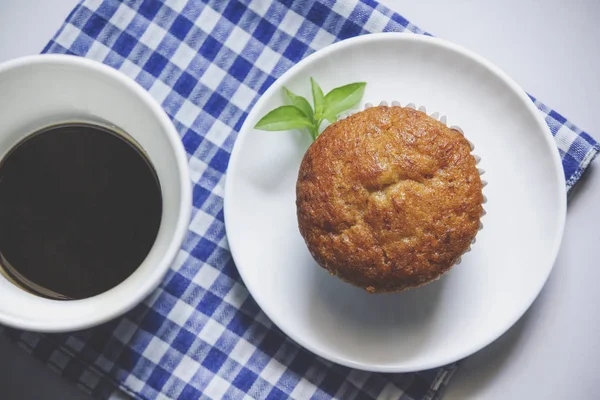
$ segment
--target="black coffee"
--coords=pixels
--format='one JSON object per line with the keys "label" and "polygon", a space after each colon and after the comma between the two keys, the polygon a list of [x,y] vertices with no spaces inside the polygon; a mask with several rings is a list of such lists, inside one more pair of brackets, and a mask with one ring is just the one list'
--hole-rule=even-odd
{"label": "black coffee", "polygon": [[162,215],[162,196],[156,172],[142,151],[130,139],[103,127],[89,124],[72,123],[52,126],[35,133],[14,147],[0,164],[0,259],[4,274],[25,289],[45,297],[71,299],[82,299],[102,293],[116,286],[132,274],[148,254],[156,238]]}

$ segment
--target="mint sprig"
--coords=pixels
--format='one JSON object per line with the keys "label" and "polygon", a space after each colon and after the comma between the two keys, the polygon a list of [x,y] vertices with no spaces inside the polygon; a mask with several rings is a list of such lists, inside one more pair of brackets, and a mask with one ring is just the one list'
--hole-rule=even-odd
{"label": "mint sprig", "polygon": [[367,83],[363,82],[353,83],[339,87],[333,89],[325,95],[316,81],[310,77],[313,102],[313,107],[306,98],[295,94],[285,87],[283,89],[285,95],[290,104],[278,107],[271,111],[261,118],[255,126],[256,129],[268,131],[278,131],[307,128],[314,141],[319,134],[321,125],[325,119],[332,123],[336,121],[340,113],[353,107],[361,101]]}

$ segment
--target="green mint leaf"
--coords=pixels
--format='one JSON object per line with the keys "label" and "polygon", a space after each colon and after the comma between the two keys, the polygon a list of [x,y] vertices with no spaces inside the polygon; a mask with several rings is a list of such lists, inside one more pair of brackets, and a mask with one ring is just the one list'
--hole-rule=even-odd
{"label": "green mint leaf", "polygon": [[310,133],[313,140],[313,141],[316,140],[316,139],[318,135],[318,128],[314,125],[308,128]]}
{"label": "green mint leaf", "polygon": [[331,123],[333,123],[337,121],[338,120],[337,115],[326,115],[325,118]]}
{"label": "green mint leaf", "polygon": [[323,115],[331,122],[335,122],[338,114],[356,105],[361,99],[364,93],[366,82],[356,82],[333,89],[324,97]]}
{"label": "green mint leaf", "polygon": [[291,104],[295,106],[299,109],[304,112],[304,113],[311,121],[314,119],[314,115],[313,110],[310,104],[304,97],[296,95],[284,86],[283,89],[286,96],[291,103]]}
{"label": "green mint leaf", "polygon": [[267,114],[255,125],[255,129],[267,131],[279,131],[296,129],[308,127],[312,127],[313,125],[312,121],[308,118],[302,110],[295,106],[291,105],[287,105],[276,108]]}
{"label": "green mint leaf", "polygon": [[318,119],[323,116],[324,102],[324,95],[322,90],[316,81],[311,77],[310,79],[313,99],[314,105],[315,119],[319,120]]}

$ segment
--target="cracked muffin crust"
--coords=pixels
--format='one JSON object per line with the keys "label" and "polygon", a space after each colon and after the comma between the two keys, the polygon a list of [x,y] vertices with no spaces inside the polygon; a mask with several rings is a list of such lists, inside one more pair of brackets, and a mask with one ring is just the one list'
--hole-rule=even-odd
{"label": "cracked muffin crust", "polygon": [[478,231],[483,209],[482,184],[470,144],[461,133],[412,108],[377,106],[352,115],[329,126],[308,149],[301,163],[296,189],[296,203],[299,228],[309,250],[319,265],[343,280],[372,292],[393,292],[423,285],[437,278],[450,269],[468,249]]}

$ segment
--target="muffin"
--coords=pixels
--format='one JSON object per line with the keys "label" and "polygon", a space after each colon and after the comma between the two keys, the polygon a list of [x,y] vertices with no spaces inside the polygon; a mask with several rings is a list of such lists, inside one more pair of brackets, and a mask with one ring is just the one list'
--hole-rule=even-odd
{"label": "muffin", "polygon": [[373,293],[394,292],[421,286],[436,279],[449,270],[470,247],[479,229],[483,208],[482,182],[470,144],[462,134],[420,111],[405,107],[377,106],[354,114],[329,126],[308,149],[301,163],[296,189],[296,202],[299,229],[311,254],[320,266],[347,282]]}

